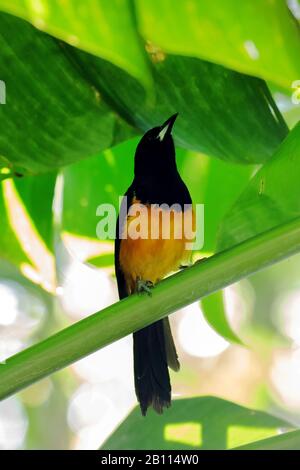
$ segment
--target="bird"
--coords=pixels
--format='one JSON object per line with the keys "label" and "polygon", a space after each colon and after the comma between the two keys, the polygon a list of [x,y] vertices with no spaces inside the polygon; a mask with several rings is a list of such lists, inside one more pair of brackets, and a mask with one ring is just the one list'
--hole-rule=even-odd
{"label": "bird", "polygon": [[[192,237],[191,233],[186,234],[183,229],[183,220],[192,219],[192,228],[194,228],[194,216],[191,196],[177,169],[174,141],[172,135],[172,128],[179,113],[175,113],[162,124],[147,131],[138,143],[134,158],[134,177],[122,200],[116,225],[115,248],[115,272],[118,286],[119,298],[122,299],[132,294],[145,292],[150,295],[155,284],[190,260],[192,250],[187,248],[186,241]],[[168,318],[166,317],[133,333],[134,379],[136,396],[143,416],[147,415],[147,411],[150,406],[159,414],[171,405],[171,385],[168,367],[178,372],[180,366]],[[146,211],[146,216],[140,219],[140,232],[130,237],[131,224],[136,228],[137,212],[132,212],[132,207]],[[164,215],[169,215],[169,238],[163,236],[164,224]],[[156,229],[156,237],[152,236],[151,227]]]}

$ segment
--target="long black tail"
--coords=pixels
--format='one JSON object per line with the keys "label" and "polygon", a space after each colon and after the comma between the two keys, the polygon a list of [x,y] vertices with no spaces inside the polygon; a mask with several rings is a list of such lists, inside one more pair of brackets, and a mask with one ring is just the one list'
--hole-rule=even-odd
{"label": "long black tail", "polygon": [[134,364],[135,386],[136,393],[141,409],[143,415],[145,416],[149,406],[152,406],[156,412],[162,413],[164,407],[169,407],[171,403],[171,386],[168,365],[175,370],[179,370],[179,364],[176,351],[172,337],[168,319],[164,319],[156,322],[145,328],[139,331],[134,333]]}

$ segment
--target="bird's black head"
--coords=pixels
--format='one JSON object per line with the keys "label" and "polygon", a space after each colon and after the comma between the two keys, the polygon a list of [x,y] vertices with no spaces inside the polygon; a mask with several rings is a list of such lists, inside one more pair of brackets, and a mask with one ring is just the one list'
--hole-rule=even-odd
{"label": "bird's black head", "polygon": [[167,174],[171,174],[172,170],[176,171],[175,150],[173,139],[171,134],[174,123],[179,113],[172,115],[172,116],[160,126],[151,129],[144,134],[137,147],[135,155],[135,176],[143,178],[149,176],[159,177],[160,175]]}

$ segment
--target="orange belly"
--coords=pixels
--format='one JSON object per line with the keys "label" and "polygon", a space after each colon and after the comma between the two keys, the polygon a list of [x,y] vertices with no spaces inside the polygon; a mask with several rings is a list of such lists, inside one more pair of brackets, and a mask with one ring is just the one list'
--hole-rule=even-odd
{"label": "orange belly", "polygon": [[[129,293],[134,291],[137,278],[155,283],[173,271],[176,271],[182,263],[187,261],[191,255],[190,247],[187,249],[187,243],[191,243],[192,234],[187,230],[187,224],[192,231],[194,224],[194,218],[192,208],[183,218],[182,213],[167,212],[156,209],[148,207],[145,217],[141,217],[137,220],[138,215],[129,215],[126,222],[123,233],[123,238],[121,242],[119,258],[121,268],[124,273],[127,286]],[[135,230],[131,231],[132,227],[139,230]]]}

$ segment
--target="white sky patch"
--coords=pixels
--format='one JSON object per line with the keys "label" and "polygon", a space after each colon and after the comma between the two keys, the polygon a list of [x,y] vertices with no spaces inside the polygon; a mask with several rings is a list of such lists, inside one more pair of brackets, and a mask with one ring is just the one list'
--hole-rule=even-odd
{"label": "white sky patch", "polygon": [[260,54],[255,44],[252,40],[246,40],[244,43],[244,45],[245,49],[249,56],[252,60],[256,60],[259,58]]}
{"label": "white sky patch", "polygon": [[13,397],[0,402],[0,450],[16,450],[21,448],[24,442],[25,437],[28,424],[27,418],[24,411],[23,407],[17,398]]}
{"label": "white sky patch", "polygon": [[19,310],[18,309],[18,304],[17,299],[13,291],[10,287],[3,284],[4,285],[0,285],[1,310],[0,319],[0,325],[6,326],[11,325],[14,323],[18,315]]}
{"label": "white sky patch", "polygon": [[284,112],[288,111],[294,107],[292,106],[294,106],[290,97],[284,94],[279,92],[275,92],[273,95],[274,99],[279,110],[279,111]]}
{"label": "white sky patch", "polygon": [[300,396],[299,392],[300,384],[300,371],[299,367],[300,353],[300,349],[298,348],[294,350],[279,351],[275,356],[273,365],[271,369],[271,381],[278,395],[285,405],[292,409],[298,410],[300,406]]}
{"label": "white sky patch", "polygon": [[295,290],[284,294],[278,299],[276,304],[277,312],[278,323],[281,331],[293,341],[295,345],[300,346],[300,321],[299,310],[300,294],[300,290]]}
{"label": "white sky patch", "polygon": [[205,319],[199,305],[199,301],[183,309],[184,313],[185,313],[179,324],[178,333],[179,339],[184,350],[190,355],[200,357],[214,357],[220,354],[228,348],[229,343],[212,329]]}
{"label": "white sky patch", "polygon": [[67,268],[62,271],[60,275],[62,278],[60,286],[60,298],[65,312],[71,317],[75,319],[79,319],[98,311],[109,305],[115,301],[113,284],[108,275],[101,270],[90,267],[74,259]]}
{"label": "white sky patch", "polygon": [[91,426],[96,424],[114,412],[114,403],[105,394],[101,393],[101,387],[95,385],[84,384],[77,389],[70,401],[68,412],[68,421],[71,428],[75,432],[86,426]]}
{"label": "white sky patch", "polygon": [[103,348],[73,364],[72,368],[81,379],[93,383],[116,380],[121,381],[125,384],[128,389],[133,388],[132,343],[132,337],[128,336],[110,345]]}
{"label": "white sky patch", "polygon": [[70,401],[68,412],[68,422],[70,427],[77,434],[76,439],[72,447],[77,450],[94,450],[98,448],[124,419],[132,408],[135,401],[133,393],[131,398],[124,401],[124,398],[127,392],[121,384],[116,381],[115,382],[92,384],[82,384],[76,391]]}
{"label": "white sky patch", "polygon": [[62,286],[58,286],[55,291],[57,296],[62,296],[64,292],[64,288]]}
{"label": "white sky patch", "polygon": [[4,334],[0,336],[0,366],[1,368],[1,364],[5,364],[6,360],[18,352],[22,350],[24,342],[19,339],[13,338],[8,336]]}

